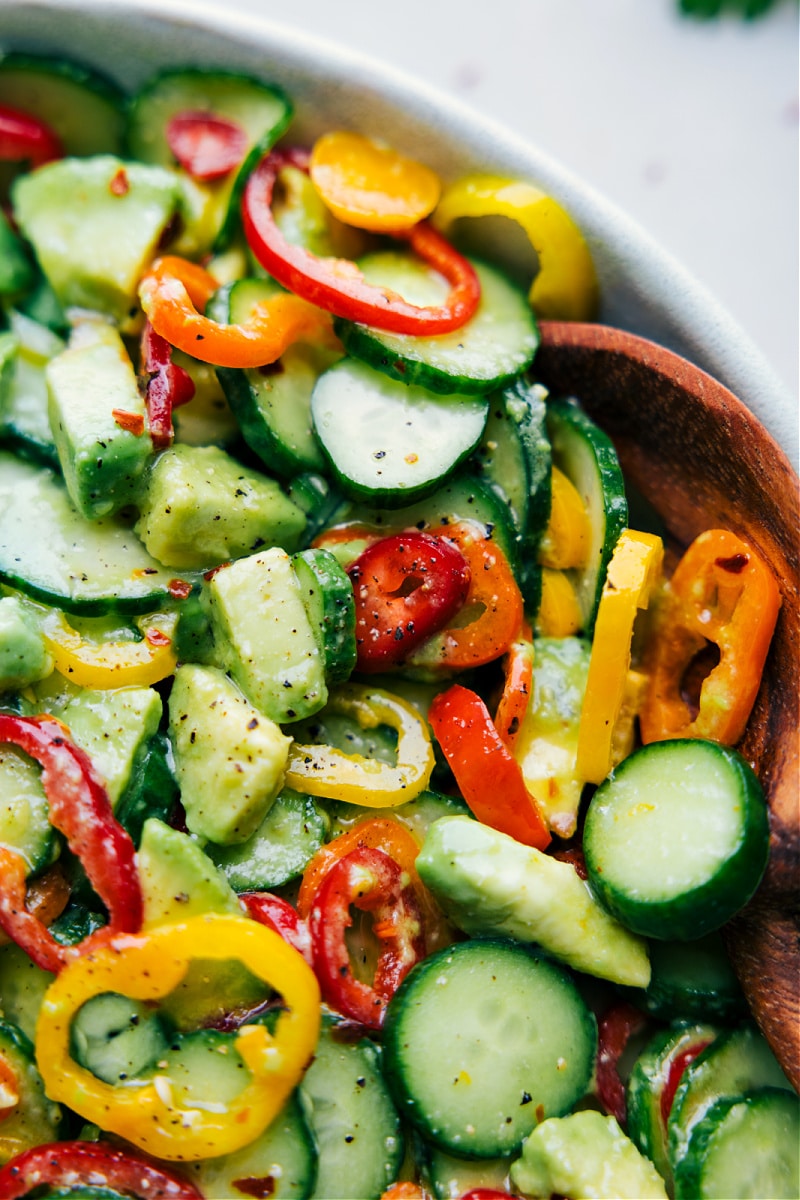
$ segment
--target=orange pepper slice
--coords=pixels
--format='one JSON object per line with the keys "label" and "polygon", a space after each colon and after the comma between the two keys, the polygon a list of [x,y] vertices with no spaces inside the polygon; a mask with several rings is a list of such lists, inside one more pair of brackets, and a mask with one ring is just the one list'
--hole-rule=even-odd
{"label": "orange pepper slice", "polygon": [[295,295],[281,292],[258,304],[245,324],[220,324],[198,310],[203,310],[218,286],[214,277],[198,265],[176,256],[165,256],[155,261],[140,283],[139,294],[143,309],[155,331],[171,344],[196,359],[217,366],[246,368],[267,365],[275,361],[296,341],[312,341],[337,346],[330,315]]}
{"label": "orange pepper slice", "polygon": [[435,173],[423,164],[404,157],[394,150],[359,134],[345,131],[333,131],[319,137],[312,150],[308,171],[315,188],[328,209],[344,223],[376,232],[407,230],[432,212],[439,200],[441,185]]}
{"label": "orange pepper slice", "polygon": [[533,693],[534,646],[530,629],[524,622],[518,637],[511,645],[504,661],[505,678],[503,691],[495,715],[494,722],[501,739],[509,749],[513,749]]}
{"label": "orange pepper slice", "polygon": [[420,848],[412,833],[398,821],[391,818],[367,818],[320,848],[306,866],[297,898],[296,907],[300,916],[305,918],[309,915],[314,897],[328,873],[339,860],[353,850],[363,846],[384,851],[408,874],[415,888],[422,888],[414,864]]}

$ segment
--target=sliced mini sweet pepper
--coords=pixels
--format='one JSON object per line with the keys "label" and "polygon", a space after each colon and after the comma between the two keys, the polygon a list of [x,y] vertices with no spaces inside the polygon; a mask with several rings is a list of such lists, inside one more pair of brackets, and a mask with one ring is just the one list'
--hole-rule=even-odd
{"label": "sliced mini sweet pepper", "polygon": [[556,200],[530,183],[489,174],[478,174],[459,179],[445,190],[433,218],[436,227],[449,235],[459,220],[489,217],[505,217],[520,226],[536,253],[539,267],[529,290],[529,302],[538,316],[551,319],[590,320],[595,316],[598,302],[598,287],[595,269],[587,243],[575,222]]}
{"label": "sliced mini sweet pepper", "polygon": [[[231,1153],[253,1141],[277,1115],[310,1061],[318,1039],[321,995],[313,972],[303,958],[278,933],[243,915],[207,913],[180,923],[158,926],[141,933],[111,935],[100,945],[70,962],[51,985],[43,999],[36,1034],[36,1058],[48,1096],[150,1154],[163,1159],[191,1161]],[[231,1041],[250,1073],[237,1096],[225,1105],[216,1104],[212,1095],[205,1104],[182,1109],[174,1104],[169,1087],[162,1086],[158,1077],[119,1085],[105,1083],[73,1060],[70,1047],[71,1022],[78,1009],[92,997],[112,991],[150,1004],[159,1001],[180,984],[193,960],[236,960],[280,994],[282,1003],[273,1034],[262,1024],[242,1025]]]}
{"label": "sliced mini sweet pepper", "polygon": [[497,731],[486,704],[477,693],[458,684],[434,697],[429,712],[429,721],[462,795],[473,814],[484,824],[506,834],[525,845],[544,851],[551,839],[547,826],[525,784],[521,769]]}
{"label": "sliced mini sweet pepper", "polygon": [[140,387],[144,392],[150,436],[155,449],[160,450],[171,445],[174,435],[172,416],[174,409],[192,399],[195,392],[194,382],[184,368],[172,362],[172,347],[166,339],[156,332],[150,321],[145,320],[140,347]]}
{"label": "sliced mini sweet pepper", "polygon": [[352,850],[362,846],[379,849],[389,854],[408,875],[413,882],[418,882],[415,863],[419,850],[419,845],[409,830],[397,820],[384,817],[366,818],[319,849],[306,866],[297,899],[297,911],[303,917],[308,917],[313,899],[327,874],[338,861]]}
{"label": "sliced mini sweet pepper", "polygon": [[307,912],[302,913],[283,898],[268,892],[257,891],[239,893],[239,900],[245,907],[249,916],[280,934],[288,944],[292,946],[301,953],[307,962],[312,965],[310,936],[305,919]]}
{"label": "sliced mini sweet pepper", "polygon": [[533,693],[534,646],[530,629],[524,622],[520,633],[508,650],[504,662],[504,688],[495,714],[494,723],[501,738],[509,750],[513,749]]}
{"label": "sliced mini sweet pepper", "polygon": [[288,165],[308,170],[308,154],[300,150],[273,151],[264,157],[248,179],[242,202],[242,218],[247,241],[256,259],[276,280],[293,293],[337,316],[391,332],[427,336],[450,332],[461,327],[476,311],[480,297],[480,285],[474,268],[445,238],[426,222],[420,222],[398,235],[407,240],[412,251],[447,279],[452,287],[447,299],[441,306],[416,306],[389,289],[368,284],[356,264],[349,260],[320,258],[304,247],[289,243],[278,228],[271,211],[272,196],[279,170]]}
{"label": "sliced mini sweet pepper", "polygon": [[591,529],[588,515],[582,497],[570,479],[558,468],[553,466],[551,476],[551,507],[549,520],[539,548],[538,560],[543,566],[561,570],[583,566],[587,559],[591,538]]}
{"label": "sliced mini sweet pepper", "polygon": [[250,144],[246,130],[235,122],[212,112],[189,110],[176,113],[166,125],[165,136],[168,147],[179,164],[195,179],[209,182],[223,179],[241,164]]}
{"label": "sliced mini sweet pepper", "polygon": [[19,1200],[44,1186],[54,1189],[78,1189],[75,1194],[106,1194],[103,1189],[109,1189],[108,1195],[121,1193],[139,1200],[202,1200],[202,1195],[189,1180],[155,1163],[107,1143],[78,1140],[39,1144],[17,1155],[0,1170],[0,1195],[6,1200]]}
{"label": "sliced mini sweet pepper", "polygon": [[427,787],[434,764],[434,754],[426,724],[411,704],[384,690],[350,683],[330,693],[328,710],[354,718],[364,730],[386,725],[397,732],[396,766],[356,754],[349,755],[329,745],[293,743],[290,747],[285,774],[286,785],[306,794],[341,800],[367,807],[393,807],[413,799]]}
{"label": "sliced mini sweet pepper", "polygon": [[585,782],[602,783],[614,764],[614,749],[618,723],[625,701],[630,672],[634,624],[639,611],[647,608],[653,590],[659,581],[663,556],[663,543],[656,535],[627,529],[623,531],[612,554],[598,609],[581,716],[577,758],[577,775]]}
{"label": "sliced mini sweet pepper", "polygon": [[140,282],[139,293],[141,304],[154,330],[169,343],[195,358],[215,366],[251,368],[273,364],[295,341],[312,341],[336,346],[330,318],[325,312],[295,295],[280,292],[260,302],[244,324],[222,324],[202,314],[217,285],[216,280],[200,266],[178,256],[165,256],[155,261]]}
{"label": "sliced mini sweet pepper", "polygon": [[57,134],[49,125],[30,114],[7,106],[0,106],[0,162],[26,162],[31,170],[64,155],[63,146]]}
{"label": "sliced mini sweet pepper", "polygon": [[[729,530],[709,530],[699,535],[684,554],[667,586],[656,620],[647,661],[651,679],[640,716],[642,741],[649,742],[670,738],[700,737],[734,746],[742,736],[754,704],[781,603],[780,587],[768,566],[749,543]],[[687,698],[682,693],[682,681],[694,657],[710,643],[719,649],[719,662],[701,683],[698,714],[693,715]]]}
{"label": "sliced mini sweet pepper", "polygon": [[536,631],[539,636],[561,638],[572,636],[579,632],[584,622],[577,594],[570,576],[561,570],[546,567],[542,567],[542,578],[541,597],[536,617]]}
{"label": "sliced mini sweet pepper", "polygon": [[430,168],[358,133],[338,130],[328,132],[317,139],[311,151],[309,173],[314,186],[329,210],[344,223],[375,232],[391,232],[409,228],[430,214],[439,199],[441,187],[438,177]]}
{"label": "sliced mini sweet pepper", "polygon": [[173,613],[156,614],[139,621],[144,636],[141,641],[121,641],[98,643],[87,640],[71,626],[63,613],[55,609],[50,611],[42,621],[42,633],[54,663],[55,670],[78,686],[100,690],[134,686],[149,686],[174,674],[177,661],[174,645],[177,615]]}

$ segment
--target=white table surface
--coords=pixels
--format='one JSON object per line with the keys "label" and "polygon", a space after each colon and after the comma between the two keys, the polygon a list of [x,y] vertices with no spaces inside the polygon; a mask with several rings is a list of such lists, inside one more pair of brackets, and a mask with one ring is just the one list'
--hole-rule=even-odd
{"label": "white table surface", "polygon": [[230,0],[231,4],[370,54],[485,112],[556,157],[635,218],[711,290],[765,354],[793,397],[798,395],[798,9],[795,0],[783,0],[767,16],[752,22],[731,14],[705,23],[679,15],[676,0],[392,0]]}

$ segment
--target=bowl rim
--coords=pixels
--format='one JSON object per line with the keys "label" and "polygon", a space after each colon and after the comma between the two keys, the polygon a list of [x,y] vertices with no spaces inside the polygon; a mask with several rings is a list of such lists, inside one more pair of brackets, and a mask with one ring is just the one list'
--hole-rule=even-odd
{"label": "bowl rim", "polygon": [[[798,462],[798,409],[776,371],[723,305],[634,219],[550,155],[468,104],[384,61],[286,23],[198,0],[0,0],[0,45],[44,48],[89,62],[117,79],[123,73],[97,59],[104,29],[123,30],[152,57],[151,72],[161,65],[180,65],[181,59],[163,55],[170,41],[192,45],[209,36],[221,65],[242,62],[278,83],[298,100],[297,83],[316,83],[318,93],[323,78],[334,102],[343,93],[377,99],[381,117],[388,109],[404,135],[418,134],[431,124],[450,141],[458,157],[477,167],[521,175],[556,194],[580,225],[596,257],[604,300],[598,320],[646,337],[690,360],[728,388],[753,412],[796,467]],[[78,49],[64,47],[64,34],[80,17],[80,38],[73,38]],[[161,38],[144,37],[153,23],[161,29]],[[87,19],[102,36],[87,37]],[[191,47],[183,61],[192,61]],[[433,147],[443,149],[441,136]]]}

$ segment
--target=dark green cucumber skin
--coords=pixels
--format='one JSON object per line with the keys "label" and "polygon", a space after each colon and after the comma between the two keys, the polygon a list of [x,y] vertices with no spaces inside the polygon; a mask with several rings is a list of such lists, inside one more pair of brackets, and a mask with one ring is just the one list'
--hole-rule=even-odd
{"label": "dark green cucumber skin", "polygon": [[66,154],[119,153],[123,147],[127,96],[111,76],[77,61],[13,51],[2,54],[0,58],[0,103],[12,103],[5,95],[2,79],[4,72],[30,72],[65,80],[94,93],[107,108],[118,115],[118,131],[113,140],[101,145],[75,147],[64,131],[64,125],[70,114],[51,110],[51,106],[45,104],[41,110],[34,111],[29,98],[26,110],[47,121],[63,139]]}
{"label": "dark green cucumber skin", "polygon": [[[329,820],[324,808],[311,797],[284,788],[262,823],[245,843],[229,846],[206,845],[205,850],[209,857],[219,868],[235,891],[270,890],[291,882],[301,874],[309,861],[322,845],[328,832]],[[286,830],[293,836],[286,842]]]}
{"label": "dark green cucumber skin", "polygon": [[149,817],[155,817],[167,822],[181,795],[170,766],[171,751],[168,740],[164,734],[159,732],[152,737],[134,764],[128,784],[117,802],[114,815],[138,847],[144,823]]}
{"label": "dark green cucumber skin", "polygon": [[[630,929],[644,936],[664,940],[692,941],[718,929],[750,900],[763,876],[769,854],[769,827],[767,809],[762,787],[754,771],[737,750],[697,739],[674,739],[650,744],[636,751],[615,768],[593,796],[586,818],[583,847],[590,886],[608,911]],[[729,766],[732,780],[744,802],[743,828],[738,845],[726,863],[720,866],[712,878],[680,895],[661,901],[644,901],[622,892],[610,881],[596,855],[593,843],[593,826],[604,797],[617,779],[635,770],[643,755],[663,755],[665,775],[674,769],[669,760],[685,751],[693,757],[701,747],[702,752],[717,755]]]}
{"label": "dark green cucumber skin", "polygon": [[633,1004],[655,1017],[666,1020],[711,1020],[723,1023],[743,1019],[748,1010],[741,987],[730,963],[720,934],[716,932],[689,943],[652,941],[650,946],[651,980],[647,989],[620,989]]}
{"label": "dark green cucumber skin", "polygon": [[325,662],[326,681],[330,685],[346,682],[355,668],[357,656],[355,609],[353,591],[349,578],[334,556],[329,551],[319,548],[307,548],[291,556],[304,596],[304,603],[313,626],[319,631],[318,643]]}

